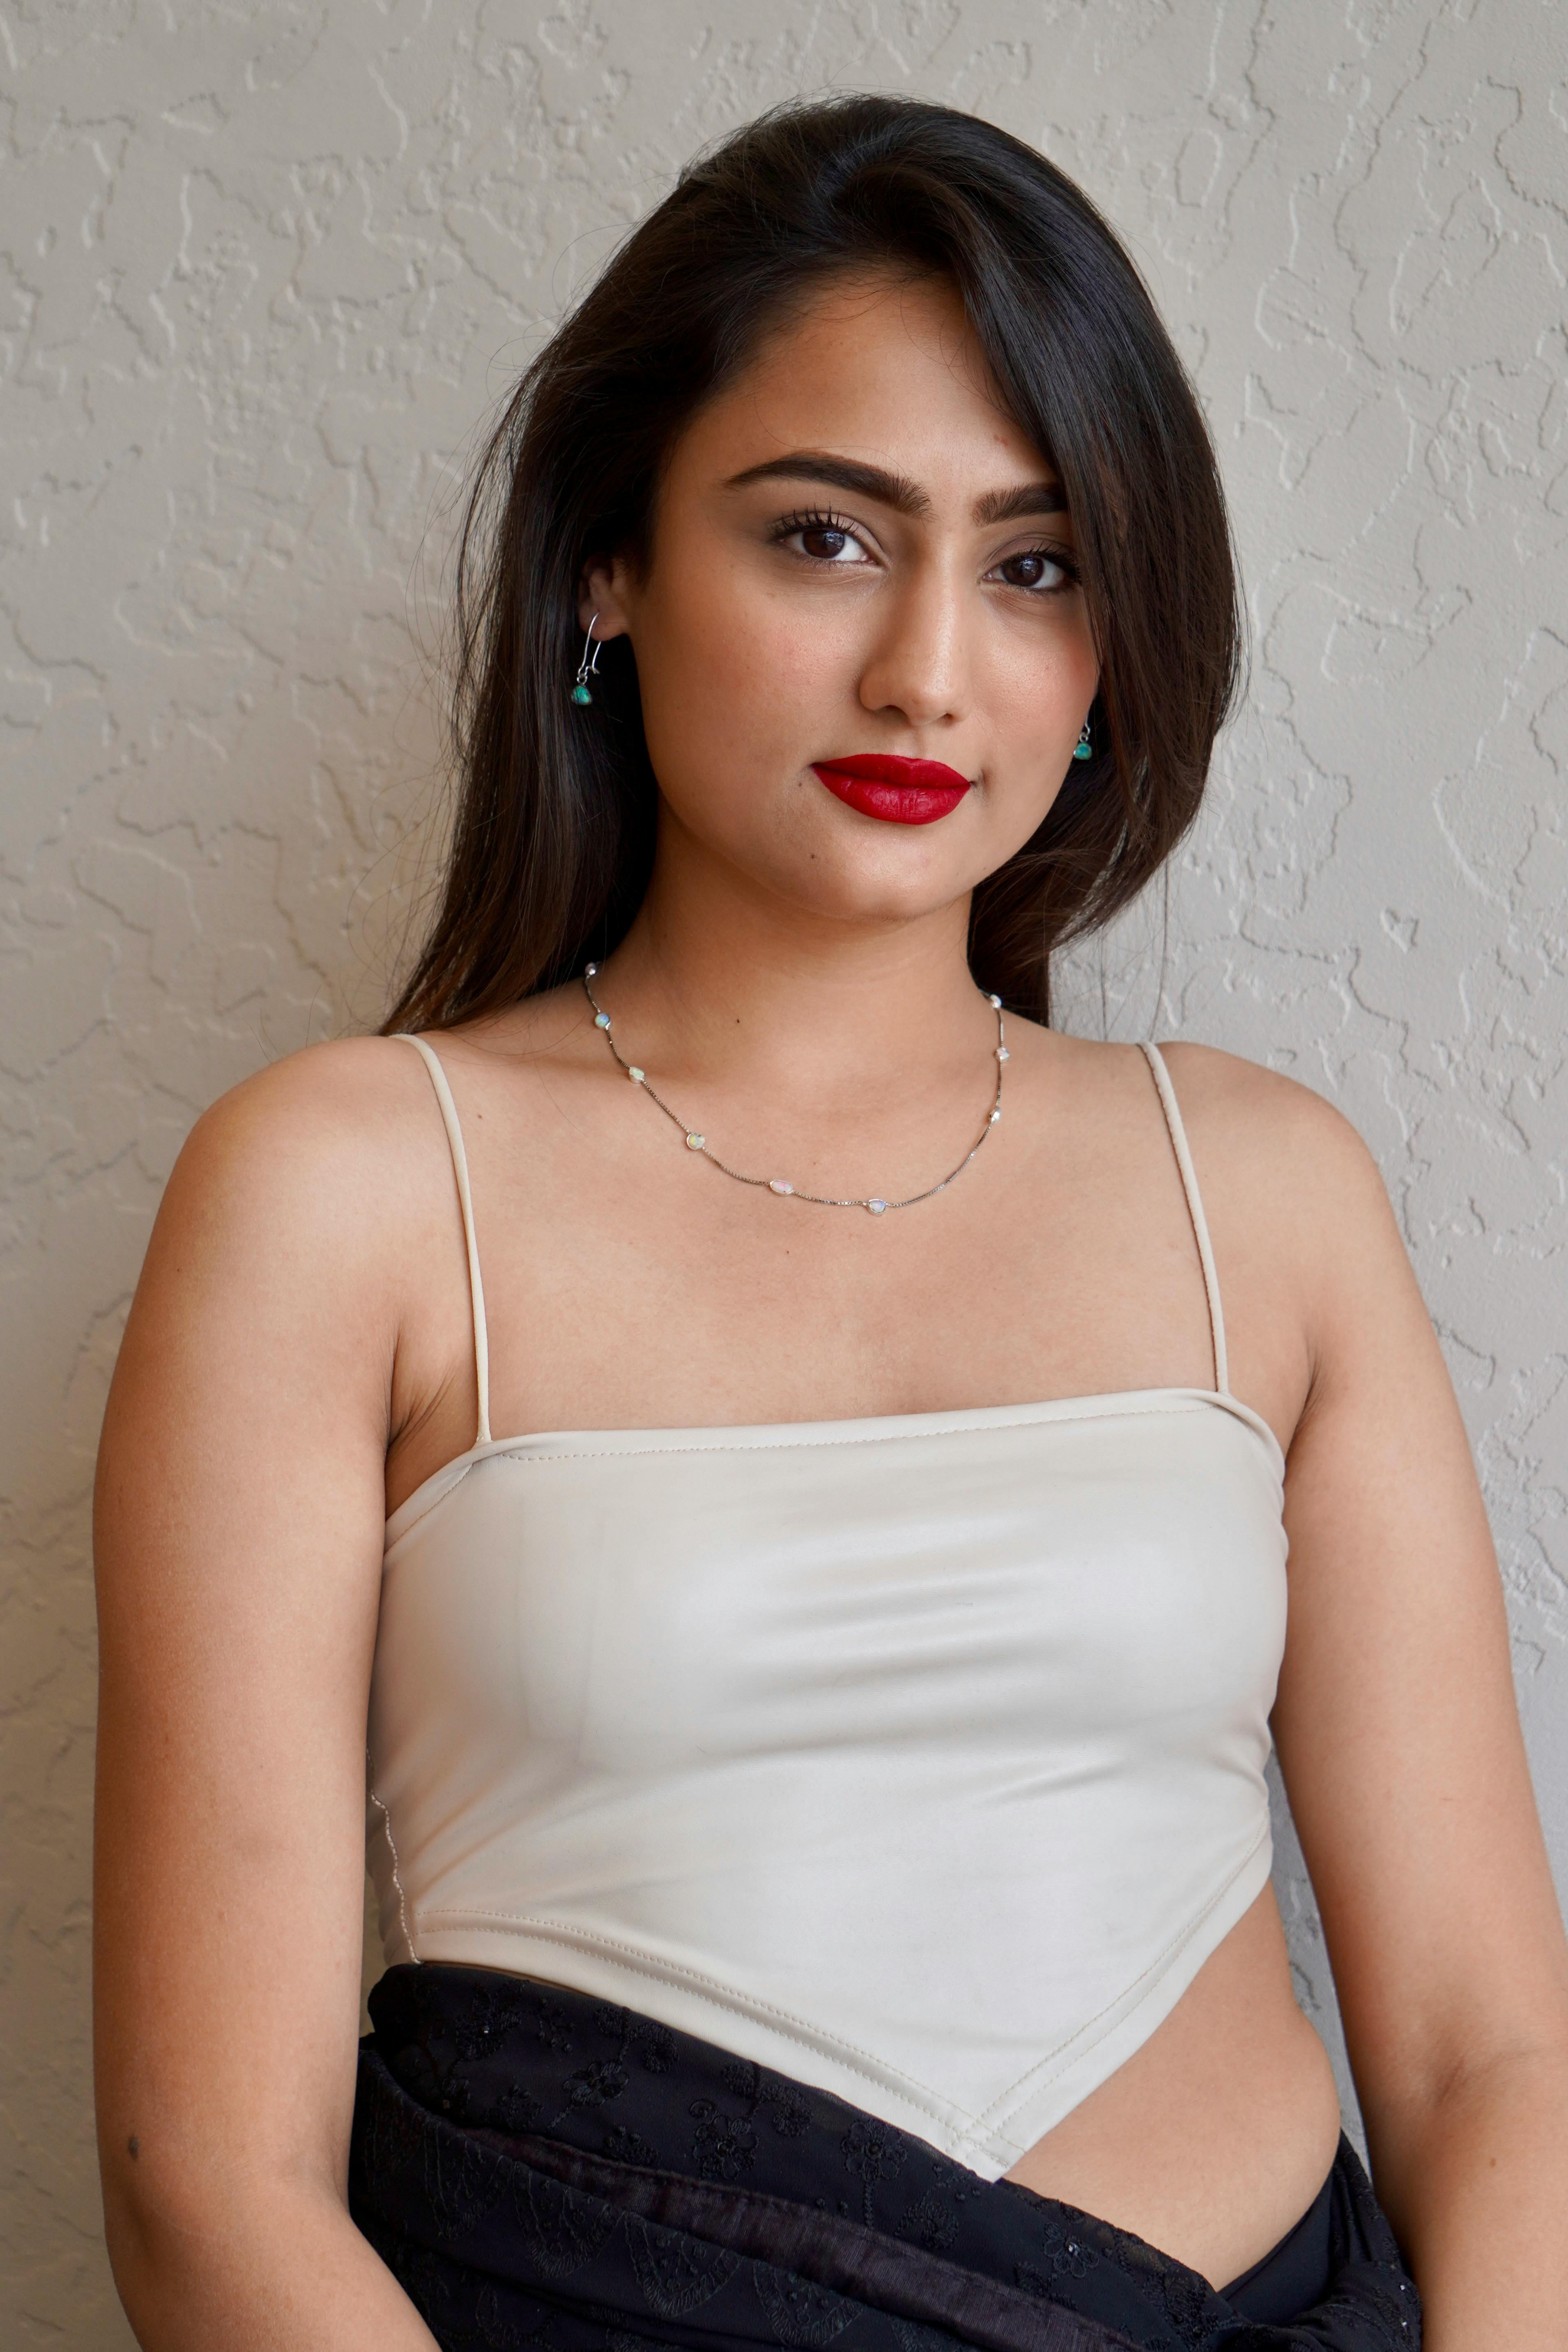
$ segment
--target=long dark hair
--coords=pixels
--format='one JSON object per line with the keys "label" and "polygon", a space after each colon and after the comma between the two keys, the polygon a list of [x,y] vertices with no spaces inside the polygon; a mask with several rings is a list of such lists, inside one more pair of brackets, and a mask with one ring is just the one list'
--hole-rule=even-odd
{"label": "long dark hair", "polygon": [[657,803],[629,646],[611,641],[590,709],[568,698],[581,641],[575,602],[585,560],[617,551],[646,561],[657,488],[668,453],[700,405],[742,367],[763,333],[837,272],[881,268],[947,278],[958,290],[1003,404],[1065,486],[1100,666],[1089,761],[1078,762],[1037,835],[973,894],[969,953],[976,981],[1021,1013],[1047,1017],[1051,951],[1107,921],[1160,868],[1196,815],[1215,737],[1236,689],[1241,635],[1229,532],[1215,458],[1194,393],[1134,267],[1090,201],[1045,158],[986,121],[935,105],[870,94],[787,106],[766,114],[686,168],[673,191],[629,237],[520,382],[482,457],[458,548],[454,715],[458,798],[441,906],[387,1027],[438,1027],[503,1008],[563,980],[619,941],[640,905],[651,870]]}

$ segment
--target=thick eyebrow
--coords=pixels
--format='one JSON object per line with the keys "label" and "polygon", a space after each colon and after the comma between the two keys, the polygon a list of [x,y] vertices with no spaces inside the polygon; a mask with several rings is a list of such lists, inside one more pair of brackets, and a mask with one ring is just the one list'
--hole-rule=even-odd
{"label": "thick eyebrow", "polygon": [[1008,490],[987,493],[974,504],[973,520],[977,525],[985,526],[1027,518],[1064,515],[1068,511],[1067,499],[1059,485],[1052,479],[1020,485]]}
{"label": "thick eyebrow", "polygon": [[931,501],[918,486],[905,478],[876,467],[814,451],[796,451],[753,467],[731,478],[726,487],[739,488],[765,479],[791,479],[826,483],[889,507],[915,519],[930,514]]}
{"label": "thick eyebrow", "polygon": [[[796,480],[826,484],[870,499],[917,520],[929,516],[932,508],[929,496],[909,478],[869,465],[816,451],[802,450],[757,465],[731,478],[726,487],[736,488],[766,479]],[[1057,481],[1045,479],[984,494],[973,507],[973,521],[982,527],[1027,517],[1066,514],[1068,503]]]}

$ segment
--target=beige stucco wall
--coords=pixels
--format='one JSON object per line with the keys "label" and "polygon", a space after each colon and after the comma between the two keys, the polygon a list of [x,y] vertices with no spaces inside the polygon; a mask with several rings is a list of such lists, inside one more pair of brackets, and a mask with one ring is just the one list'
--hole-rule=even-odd
{"label": "beige stucco wall", "polygon": [[[1560,1874],[1568,1885],[1568,1603],[1565,1599],[1568,887],[1568,37],[1553,0],[564,0],[553,16],[517,0],[20,0],[0,13],[0,1095],[7,1202],[0,1234],[4,1866],[0,2335],[17,2345],[124,2346],[101,2252],[88,2104],[89,1807],[95,1684],[87,1501],[102,1393],[161,1183],[195,1114],[261,1061],[375,1013],[437,754],[425,675],[450,489],[479,418],[586,273],[695,145],[782,95],[832,85],[916,89],[993,115],[1076,170],[1130,236],[1200,380],[1231,487],[1257,635],[1252,701],[1226,747],[1209,818],[1173,881],[1162,1000],[1159,908],[1077,967],[1074,1020],[1186,1033],[1278,1063],[1338,1099],[1377,1149],[1461,1391],[1502,1553],[1523,1706]],[[1304,1883],[1287,1852],[1280,1869],[1306,2004],[1321,2017],[1331,1996]]]}

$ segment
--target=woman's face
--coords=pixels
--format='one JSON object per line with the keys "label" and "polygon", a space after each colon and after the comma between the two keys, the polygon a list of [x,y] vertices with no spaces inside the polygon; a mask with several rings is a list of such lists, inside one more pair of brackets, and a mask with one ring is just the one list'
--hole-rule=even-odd
{"label": "woman's face", "polygon": [[944,283],[840,279],[765,343],[755,362],[702,410],[672,452],[644,571],[621,561],[590,569],[580,619],[605,638],[626,632],[634,646],[647,745],[663,797],[659,859],[696,849],[794,908],[847,920],[905,920],[949,905],[1001,866],[1036,831],[1062,784],[1097,685],[1098,666],[1083,595],[1073,574],[1073,530],[1052,470],[996,404],[957,295]]}

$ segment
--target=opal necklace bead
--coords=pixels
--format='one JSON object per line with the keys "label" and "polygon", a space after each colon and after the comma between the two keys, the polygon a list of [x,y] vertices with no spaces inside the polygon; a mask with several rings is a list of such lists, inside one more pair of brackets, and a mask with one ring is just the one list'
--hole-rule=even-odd
{"label": "opal necklace bead", "polygon": [[759,1177],[729,1167],[709,1148],[705,1135],[690,1128],[658,1093],[643,1068],[624,1059],[615,1043],[610,1017],[595,995],[592,984],[599,967],[590,961],[582,977],[582,984],[594,1013],[595,1026],[602,1033],[616,1064],[681,1133],[687,1149],[704,1157],[715,1169],[735,1181],[786,1198],[834,1208],[857,1208],[877,1216],[931,1199],[952,1183],[974,1158],[1000,1117],[1004,1065],[1009,1060],[1001,999],[993,993],[986,999],[997,1015],[997,1042],[993,1053],[996,1066],[995,1091],[987,1117],[973,1146],[949,1173],[926,1190],[899,1201],[879,1196],[845,1197],[816,1195],[781,1177]]}

